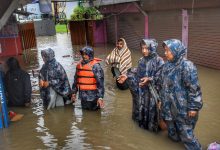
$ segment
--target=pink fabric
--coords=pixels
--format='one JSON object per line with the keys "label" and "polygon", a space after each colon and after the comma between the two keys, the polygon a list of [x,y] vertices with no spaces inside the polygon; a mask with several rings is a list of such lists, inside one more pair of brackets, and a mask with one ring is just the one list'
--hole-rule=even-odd
{"label": "pink fabric", "polygon": [[220,143],[214,142],[209,145],[207,150],[220,150]]}

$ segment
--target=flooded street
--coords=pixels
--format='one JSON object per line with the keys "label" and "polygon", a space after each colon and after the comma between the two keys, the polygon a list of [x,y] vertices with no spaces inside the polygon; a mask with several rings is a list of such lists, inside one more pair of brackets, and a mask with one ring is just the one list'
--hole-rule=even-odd
{"label": "flooded street", "polygon": [[[138,127],[136,123],[132,121],[131,117],[132,105],[131,95],[129,90],[121,91],[116,88],[115,83],[109,68],[102,61],[102,65],[105,75],[105,109],[96,112],[86,111],[82,111],[79,100],[75,105],[69,105],[65,107],[57,108],[48,111],[43,109],[43,104],[39,97],[38,78],[32,76],[31,69],[38,69],[42,66],[43,62],[40,54],[40,50],[51,47],[50,48],[54,49],[57,61],[61,63],[66,71],[71,85],[74,78],[76,64],[79,59],[78,53],[81,47],[72,46],[69,34],[57,34],[56,36],[50,37],[37,37],[38,51],[35,52],[38,54],[35,65],[23,66],[31,74],[33,90],[33,104],[31,108],[10,108],[8,109],[24,115],[22,120],[10,124],[9,128],[0,131],[0,150],[7,150],[56,149],[97,150],[108,149],[117,150],[167,150],[184,150],[184,146],[180,143],[173,142],[167,138],[166,132],[161,132],[157,134],[149,132]],[[195,131],[197,137],[205,150],[209,143],[216,141],[220,141],[220,93],[219,89],[220,85],[220,70],[216,70],[198,66],[200,84],[202,88],[204,104]],[[113,47],[111,46],[97,46],[95,49],[95,56],[104,59]],[[134,67],[137,63],[137,61],[141,56],[140,52],[133,51],[132,56]]]}

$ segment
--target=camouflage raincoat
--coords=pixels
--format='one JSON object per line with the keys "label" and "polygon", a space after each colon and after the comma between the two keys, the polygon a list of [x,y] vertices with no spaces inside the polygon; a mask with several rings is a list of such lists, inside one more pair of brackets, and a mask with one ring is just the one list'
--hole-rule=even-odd
{"label": "camouflage raincoat", "polygon": [[185,58],[186,49],[180,40],[172,39],[170,40],[164,41],[164,45],[166,45],[170,50],[174,57],[173,61],[167,61],[164,66],[162,70],[161,77],[161,83],[162,111],[162,117],[166,120],[168,127],[168,134],[170,138],[176,141],[182,140],[187,150],[198,150],[202,148],[198,141],[193,134],[193,130],[195,126],[198,116],[191,118],[187,116],[188,111],[199,111],[202,107],[202,95],[200,86],[198,80],[197,70],[194,64],[190,61]]}
{"label": "camouflage raincoat", "polygon": [[51,87],[54,91],[63,97],[68,97],[71,93],[71,88],[68,79],[67,75],[64,69],[60,63],[56,61],[54,52],[50,47],[49,49],[43,50],[41,52],[42,57],[46,58],[45,59],[45,63],[40,70],[39,79],[41,80],[48,81],[49,83],[49,87],[45,88],[44,87],[40,88],[40,93],[46,107],[49,104],[50,100],[50,92],[49,88]]}
{"label": "camouflage raincoat", "polygon": [[156,116],[157,116],[156,111],[156,104],[149,89],[148,84],[143,87],[139,87],[140,78],[147,77],[151,78],[151,83],[156,87],[157,87],[157,83],[156,82],[158,77],[160,73],[160,71],[164,63],[162,58],[157,55],[156,50],[156,49],[158,45],[155,39],[144,39],[143,41],[147,46],[149,50],[150,51],[149,56],[140,58],[138,62],[138,66],[135,73],[134,69],[132,69],[132,71],[128,73],[128,82],[129,86],[133,99],[133,119],[134,119],[139,122],[140,127],[153,131],[155,130]]}

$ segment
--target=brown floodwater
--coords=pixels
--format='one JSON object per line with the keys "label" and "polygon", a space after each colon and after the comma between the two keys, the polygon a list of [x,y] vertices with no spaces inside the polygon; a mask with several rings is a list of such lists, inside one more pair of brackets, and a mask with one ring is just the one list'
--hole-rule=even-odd
{"label": "brown floodwater", "polygon": [[[153,150],[157,149],[170,150],[184,150],[183,144],[173,142],[167,138],[167,132],[161,132],[157,134],[141,129],[131,118],[132,105],[131,96],[129,90],[123,91],[117,90],[109,68],[102,61],[102,65],[105,75],[105,101],[106,105],[103,110],[94,112],[81,110],[79,101],[76,102],[75,106],[71,105],[64,107],[60,107],[50,110],[44,110],[39,94],[38,82],[37,77],[33,77],[31,73],[31,69],[39,69],[42,65],[42,60],[40,56],[40,50],[50,47],[54,49],[57,61],[63,65],[67,73],[71,85],[74,77],[76,63],[79,59],[78,52],[81,46],[72,46],[69,35],[65,34],[57,34],[56,36],[46,37],[37,37],[37,49],[32,52],[36,58],[31,57],[32,63],[28,65],[22,62],[22,57],[18,57],[20,62],[24,68],[30,73],[32,82],[33,90],[32,104],[31,108],[8,108],[25,116],[21,120],[10,124],[9,128],[0,130],[0,149],[4,150],[59,149],[94,150],[98,149],[129,150]],[[219,89],[220,85],[220,70],[216,70],[200,66],[198,66],[200,84],[202,88],[204,104],[200,117],[195,130],[195,134],[201,143],[205,150],[208,144],[215,141],[220,141],[220,93]],[[100,45],[95,48],[95,56],[104,59],[113,47],[108,45],[106,46]],[[139,50],[132,50],[132,59],[135,66],[141,55]]]}

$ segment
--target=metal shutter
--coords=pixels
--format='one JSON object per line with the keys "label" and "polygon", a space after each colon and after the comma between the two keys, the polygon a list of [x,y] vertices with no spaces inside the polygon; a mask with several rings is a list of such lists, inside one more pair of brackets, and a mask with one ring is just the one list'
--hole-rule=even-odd
{"label": "metal shutter", "polygon": [[177,39],[181,40],[182,38],[182,11],[180,10],[173,10],[171,11],[148,12],[149,18],[149,37],[151,38],[155,38],[158,42],[158,54],[163,57],[164,57],[164,51],[162,47],[162,42],[165,40],[174,38]]}
{"label": "metal shutter", "polygon": [[144,37],[145,25],[145,16],[140,13],[126,13],[118,16],[118,38],[120,38],[121,37],[125,39],[129,48],[130,49],[139,50],[140,48],[139,44],[140,44],[141,39],[145,38]]}
{"label": "metal shutter", "polygon": [[194,62],[194,63],[213,68],[220,69],[220,9],[218,8],[211,8],[207,9],[194,9],[193,13],[193,15],[191,11],[189,11],[190,15],[189,16],[189,43],[188,58]]}
{"label": "metal shutter", "polygon": [[114,16],[112,16],[106,19],[107,24],[106,28],[107,34],[107,42],[111,44],[115,44],[116,41],[115,36],[116,38],[115,31],[115,20]]}

